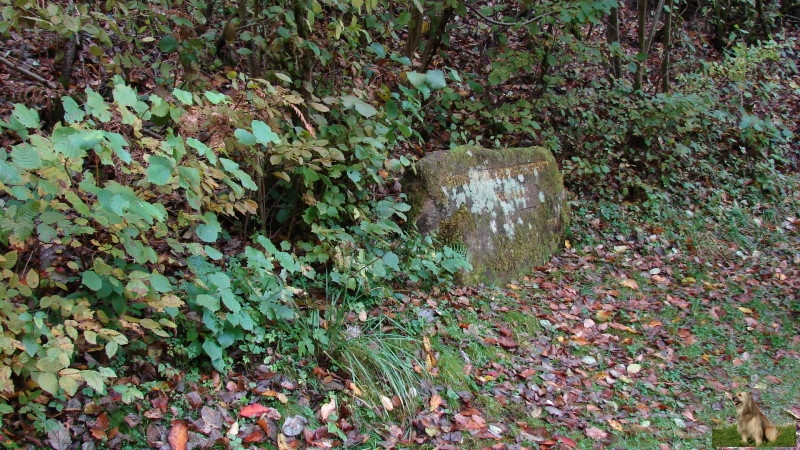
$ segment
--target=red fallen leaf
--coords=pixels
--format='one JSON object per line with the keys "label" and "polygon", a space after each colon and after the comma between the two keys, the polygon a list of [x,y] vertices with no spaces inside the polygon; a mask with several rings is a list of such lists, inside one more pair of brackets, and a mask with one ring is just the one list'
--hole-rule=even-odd
{"label": "red fallen leaf", "polygon": [[667,301],[673,305],[679,308],[684,309],[688,308],[691,305],[688,301],[678,298],[672,296],[668,294],[666,297]]}
{"label": "red fallen leaf", "polygon": [[106,412],[102,412],[97,418],[96,422],[96,426],[91,429],[91,433],[94,438],[98,440],[108,438],[107,432],[110,425],[110,421]]}
{"label": "red fallen leaf", "polygon": [[181,420],[174,420],[170,423],[172,425],[167,438],[170,448],[170,450],[186,450],[188,439],[188,428],[185,422]]}
{"label": "red fallen leaf", "polygon": [[585,434],[589,437],[597,440],[601,440],[605,439],[609,437],[609,433],[606,432],[595,427],[590,427],[585,430]]}
{"label": "red fallen leaf", "polygon": [[248,435],[243,438],[243,442],[248,443],[259,442],[265,438],[264,434],[260,428],[255,428],[252,433]]}
{"label": "red fallen leaf", "polygon": [[466,416],[461,414],[457,414],[454,416],[454,420],[462,429],[473,430],[480,430],[486,428],[486,423],[483,417],[476,415]]}
{"label": "red fallen leaf", "polygon": [[[567,446],[571,448],[577,447],[577,443],[573,440],[567,437],[559,435],[554,435],[553,438]],[[547,441],[549,442],[553,442],[554,443],[549,445],[552,445],[556,443],[552,441],[551,441]]]}
{"label": "red fallen leaf", "polygon": [[512,339],[507,337],[501,336],[497,338],[497,343],[501,346],[505,348],[515,348],[519,345]]}
{"label": "red fallen leaf", "polygon": [[[241,409],[239,413],[242,416],[250,418],[258,417],[263,414],[271,412],[274,408],[270,408],[257,403],[256,403],[245,406]],[[280,418],[280,416],[277,417]]]}
{"label": "red fallen leaf", "polygon": [[693,412],[689,410],[684,410],[686,411],[683,411],[682,415],[691,421],[696,421],[695,416],[694,418]]}

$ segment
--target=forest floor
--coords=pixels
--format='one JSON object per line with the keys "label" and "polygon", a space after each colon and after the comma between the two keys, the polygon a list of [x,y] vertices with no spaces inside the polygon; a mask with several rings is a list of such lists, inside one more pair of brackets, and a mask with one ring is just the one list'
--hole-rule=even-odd
{"label": "forest floor", "polygon": [[[125,391],[113,391],[102,399],[77,396],[66,404],[46,442],[30,438],[32,445],[70,448],[69,435],[82,435],[87,448],[177,448],[175,443],[188,442],[192,448],[305,448],[570,449],[574,448],[665,449],[711,448],[712,430],[735,424],[735,408],[728,396],[739,390],[751,390],[772,422],[785,426],[800,422],[800,189],[780,203],[754,205],[721,197],[693,211],[664,212],[660,219],[647,221],[629,205],[573,202],[573,222],[567,247],[523,280],[502,287],[456,288],[445,292],[411,293],[401,303],[386,304],[384,312],[408,324],[424,316],[423,345],[431,378],[423,383],[418,402],[402,409],[396,399],[382,398],[381,405],[367,403],[365,394],[343,377],[320,368],[305,370],[276,354],[269,364],[252,363],[239,373],[221,374],[170,368],[155,357],[137,362],[141,378],[154,380],[137,384],[143,398],[126,397]],[[792,444],[795,436],[781,436]]]}

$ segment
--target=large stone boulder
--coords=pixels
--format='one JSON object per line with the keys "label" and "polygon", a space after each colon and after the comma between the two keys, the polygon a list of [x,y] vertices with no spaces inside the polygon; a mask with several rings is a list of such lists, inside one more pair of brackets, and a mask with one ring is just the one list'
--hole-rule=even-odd
{"label": "large stone boulder", "polygon": [[461,275],[460,284],[475,285],[480,283],[501,284],[517,278],[546,260],[563,243],[563,233],[568,222],[566,199],[562,176],[550,151],[541,147],[488,149],[472,146],[462,146],[446,151],[432,152],[417,163],[416,174],[409,175],[404,184],[411,205],[410,220],[422,234],[434,232],[442,242],[449,245],[464,246],[474,270]]}

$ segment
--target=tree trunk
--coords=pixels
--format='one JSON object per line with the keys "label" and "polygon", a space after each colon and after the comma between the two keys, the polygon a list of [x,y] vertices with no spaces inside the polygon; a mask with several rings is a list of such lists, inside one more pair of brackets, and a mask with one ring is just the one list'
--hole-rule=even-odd
{"label": "tree trunk", "polygon": [[421,37],[423,27],[424,15],[424,11],[412,6],[412,13],[411,11],[412,18],[409,27],[408,35],[405,48],[405,56],[413,60],[414,53],[417,51]]}
{"label": "tree trunk", "polygon": [[662,92],[666,93],[669,92],[669,79],[670,57],[670,52],[672,44],[672,28],[673,14],[674,0],[668,0],[664,29],[663,51],[664,51],[661,67],[661,86]]}
{"label": "tree trunk", "polygon": [[639,0],[638,15],[638,27],[639,53],[636,57],[636,66],[637,68],[634,83],[634,91],[641,91],[644,72],[644,64],[647,58],[646,49],[647,42],[646,41],[647,6],[647,0]]}
{"label": "tree trunk", "polygon": [[609,15],[609,25],[607,29],[607,42],[610,48],[613,43],[617,43],[617,50],[612,50],[610,71],[613,78],[616,79],[620,78],[622,75],[621,58],[619,52],[619,13],[618,8],[612,8]]}
{"label": "tree trunk", "polygon": [[431,32],[426,44],[422,59],[421,71],[426,71],[430,63],[432,58],[436,53],[441,45],[446,27],[453,15],[454,9],[451,7],[446,7],[441,13],[435,25],[431,30]]}

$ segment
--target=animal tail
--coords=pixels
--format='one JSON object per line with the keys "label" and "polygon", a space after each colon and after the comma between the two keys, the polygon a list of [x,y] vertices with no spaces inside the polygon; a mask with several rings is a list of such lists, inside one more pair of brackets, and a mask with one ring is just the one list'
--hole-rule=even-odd
{"label": "animal tail", "polygon": [[777,440],[778,434],[778,429],[772,424],[766,428],[765,431],[765,435],[767,439],[771,442],[773,442]]}

